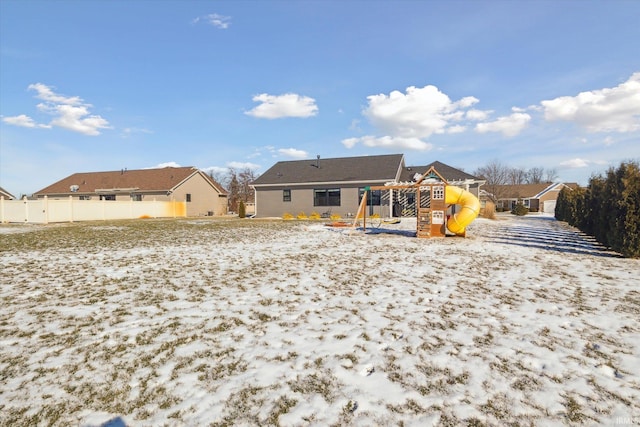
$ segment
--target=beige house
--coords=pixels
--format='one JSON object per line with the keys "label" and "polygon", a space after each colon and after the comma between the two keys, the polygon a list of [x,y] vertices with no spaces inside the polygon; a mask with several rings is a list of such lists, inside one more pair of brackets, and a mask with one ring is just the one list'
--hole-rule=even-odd
{"label": "beige house", "polygon": [[[302,212],[309,216],[313,212],[323,215],[338,215],[345,218],[356,214],[365,188],[384,185],[391,182],[408,182],[415,181],[416,174],[425,173],[432,165],[449,182],[477,194],[482,181],[459,170],[438,162],[423,166],[405,167],[404,155],[400,154],[385,155],[302,160],[278,162],[254,181],[252,185],[255,191],[255,217],[282,217],[286,212],[295,215]],[[390,191],[380,190],[372,190],[368,200],[369,214],[378,214],[384,217],[392,216],[392,200],[401,204],[402,215],[410,216],[415,214],[415,199],[413,193],[390,195]]]}
{"label": "beige house", "polygon": [[227,214],[227,192],[221,186],[205,173],[194,167],[164,167],[166,168],[131,170],[125,169],[118,171],[75,173],[35,193],[34,197],[40,198],[57,199],[70,198],[81,200],[113,200],[154,201],[185,201],[187,206],[187,216],[202,216],[223,215]]}
{"label": "beige house", "polygon": [[[528,208],[530,212],[554,213],[557,198],[562,188],[568,187],[573,189],[579,186],[575,183],[540,183],[538,184],[504,185],[495,186],[495,191],[499,195],[495,203],[498,210],[507,211],[512,210],[518,202],[522,202],[524,206]],[[493,196],[488,194],[489,197]]]}

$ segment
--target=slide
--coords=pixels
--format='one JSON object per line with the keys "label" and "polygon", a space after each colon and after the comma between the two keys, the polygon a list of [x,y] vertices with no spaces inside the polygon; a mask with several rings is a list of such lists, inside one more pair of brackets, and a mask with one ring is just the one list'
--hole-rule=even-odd
{"label": "slide", "polygon": [[445,189],[445,203],[461,205],[461,210],[448,219],[447,224],[447,229],[454,234],[461,236],[465,236],[465,229],[478,215],[480,211],[480,202],[473,194],[459,187],[448,185]]}

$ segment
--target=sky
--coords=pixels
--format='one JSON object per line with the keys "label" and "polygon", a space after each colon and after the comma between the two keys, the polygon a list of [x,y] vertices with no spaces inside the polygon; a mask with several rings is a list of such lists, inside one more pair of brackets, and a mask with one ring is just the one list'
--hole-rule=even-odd
{"label": "sky", "polygon": [[330,1],[141,1],[63,1],[1,0],[0,5],[0,186],[16,196],[29,195],[73,173],[173,166],[194,166],[219,177],[229,169],[252,169],[258,176],[279,161],[403,153],[407,165],[424,165],[437,160],[471,173],[495,160],[510,167],[556,169],[558,180],[587,185],[589,178],[625,161],[640,159],[640,1]]}

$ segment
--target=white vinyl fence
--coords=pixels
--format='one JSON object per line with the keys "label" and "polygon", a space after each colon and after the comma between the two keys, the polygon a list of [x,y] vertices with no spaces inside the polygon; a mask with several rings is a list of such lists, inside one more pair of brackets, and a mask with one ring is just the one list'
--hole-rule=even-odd
{"label": "white vinyl fence", "polygon": [[186,202],[170,201],[122,201],[94,200],[62,199],[51,200],[46,197],[36,200],[29,200],[25,198],[21,200],[6,200],[0,196],[0,223],[49,223],[83,221],[167,217],[186,217]]}

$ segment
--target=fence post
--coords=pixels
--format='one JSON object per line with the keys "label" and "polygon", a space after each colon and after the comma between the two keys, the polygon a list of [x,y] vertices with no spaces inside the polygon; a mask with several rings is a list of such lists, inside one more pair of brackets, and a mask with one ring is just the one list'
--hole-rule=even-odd
{"label": "fence post", "polygon": [[27,201],[27,196],[24,196],[23,199],[23,203],[25,208],[24,212],[25,222],[29,223],[29,207]]}
{"label": "fence post", "polygon": [[0,196],[0,223],[4,223],[5,221],[4,206],[4,200],[5,200],[4,196]]}
{"label": "fence post", "polygon": [[48,197],[49,196],[45,195],[42,200],[41,205],[44,215],[44,219],[43,217],[44,224],[48,224],[49,222],[49,216],[48,201]]}

